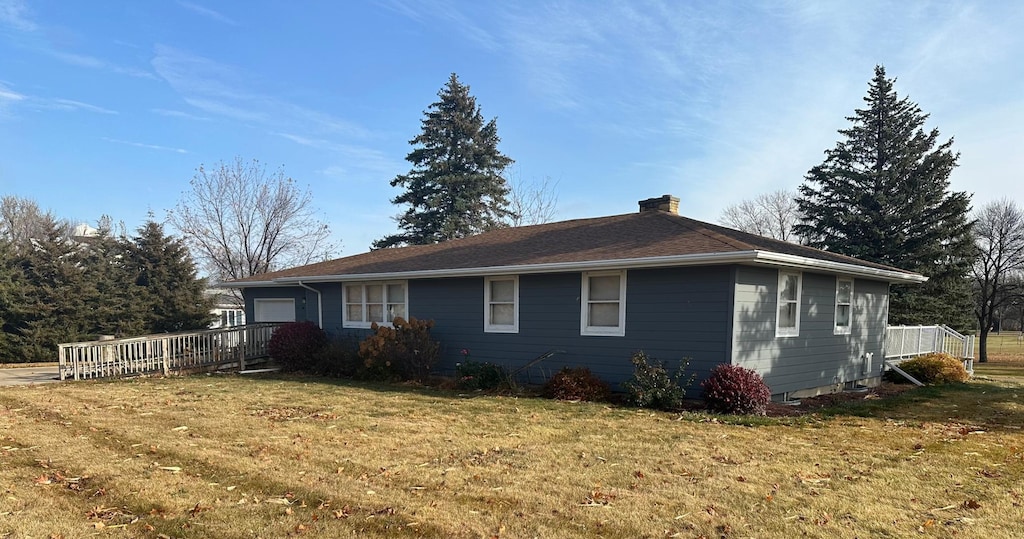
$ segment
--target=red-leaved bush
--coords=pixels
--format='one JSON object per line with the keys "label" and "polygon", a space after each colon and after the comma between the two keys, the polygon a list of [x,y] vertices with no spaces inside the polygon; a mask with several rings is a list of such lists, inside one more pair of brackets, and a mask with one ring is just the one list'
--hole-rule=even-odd
{"label": "red-leaved bush", "polygon": [[328,344],[328,335],[312,321],[286,323],[279,327],[273,334],[268,344],[268,351],[272,359],[276,360],[283,371],[308,371],[313,365],[317,356]]}
{"label": "red-leaved bush", "polygon": [[763,415],[771,397],[770,391],[760,375],[754,371],[743,367],[729,364],[721,364],[712,369],[710,377],[702,383],[703,389],[703,397],[706,405],[711,411],[723,413]]}
{"label": "red-leaved bush", "polygon": [[553,375],[546,383],[544,387],[544,393],[547,397],[558,400],[603,401],[608,399],[611,393],[610,386],[596,376],[586,367],[571,368],[565,367]]}

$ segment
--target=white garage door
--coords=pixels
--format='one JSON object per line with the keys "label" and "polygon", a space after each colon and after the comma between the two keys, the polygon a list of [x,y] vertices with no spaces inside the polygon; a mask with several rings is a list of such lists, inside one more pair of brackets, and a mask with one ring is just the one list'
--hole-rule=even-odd
{"label": "white garage door", "polygon": [[294,299],[254,299],[254,308],[255,322],[295,322],[295,310]]}

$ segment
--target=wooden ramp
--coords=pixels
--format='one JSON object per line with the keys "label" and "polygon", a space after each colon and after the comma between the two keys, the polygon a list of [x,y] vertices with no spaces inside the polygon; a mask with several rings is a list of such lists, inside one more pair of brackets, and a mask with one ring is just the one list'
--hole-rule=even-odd
{"label": "wooden ramp", "polygon": [[200,370],[211,370],[225,368],[244,370],[253,363],[259,363],[269,359],[267,347],[272,334],[282,324],[276,323],[259,323],[249,325],[181,333],[151,335],[139,337],[63,344],[59,345],[59,376],[61,380],[72,379],[76,380],[152,374],[169,374]]}

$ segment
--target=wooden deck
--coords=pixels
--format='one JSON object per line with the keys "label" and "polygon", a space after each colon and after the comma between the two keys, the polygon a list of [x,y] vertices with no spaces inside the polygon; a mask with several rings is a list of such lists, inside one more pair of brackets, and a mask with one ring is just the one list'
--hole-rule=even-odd
{"label": "wooden deck", "polygon": [[969,373],[973,373],[975,339],[974,335],[963,335],[943,324],[933,326],[888,326],[886,332],[885,359],[887,366],[897,365],[902,361],[917,356],[934,352],[942,352],[962,360],[965,368]]}
{"label": "wooden deck", "polygon": [[236,367],[244,371],[248,365],[265,361],[269,358],[267,347],[271,336],[281,323],[261,323],[234,327],[183,333],[150,335],[132,338],[73,343],[59,345],[59,375],[61,380],[72,379],[76,380],[151,374],[167,375],[186,371]]}

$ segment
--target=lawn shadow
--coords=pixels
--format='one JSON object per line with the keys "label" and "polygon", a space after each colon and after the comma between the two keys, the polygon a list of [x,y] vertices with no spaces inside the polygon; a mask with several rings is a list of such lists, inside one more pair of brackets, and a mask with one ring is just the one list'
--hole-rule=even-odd
{"label": "lawn shadow", "polygon": [[821,409],[818,413],[824,417],[845,416],[867,417],[926,422],[961,423],[990,430],[998,430],[1019,433],[1024,422],[1024,407],[1021,403],[1024,387],[1019,382],[987,379],[976,379],[968,382],[915,388],[886,398],[843,402]]}

